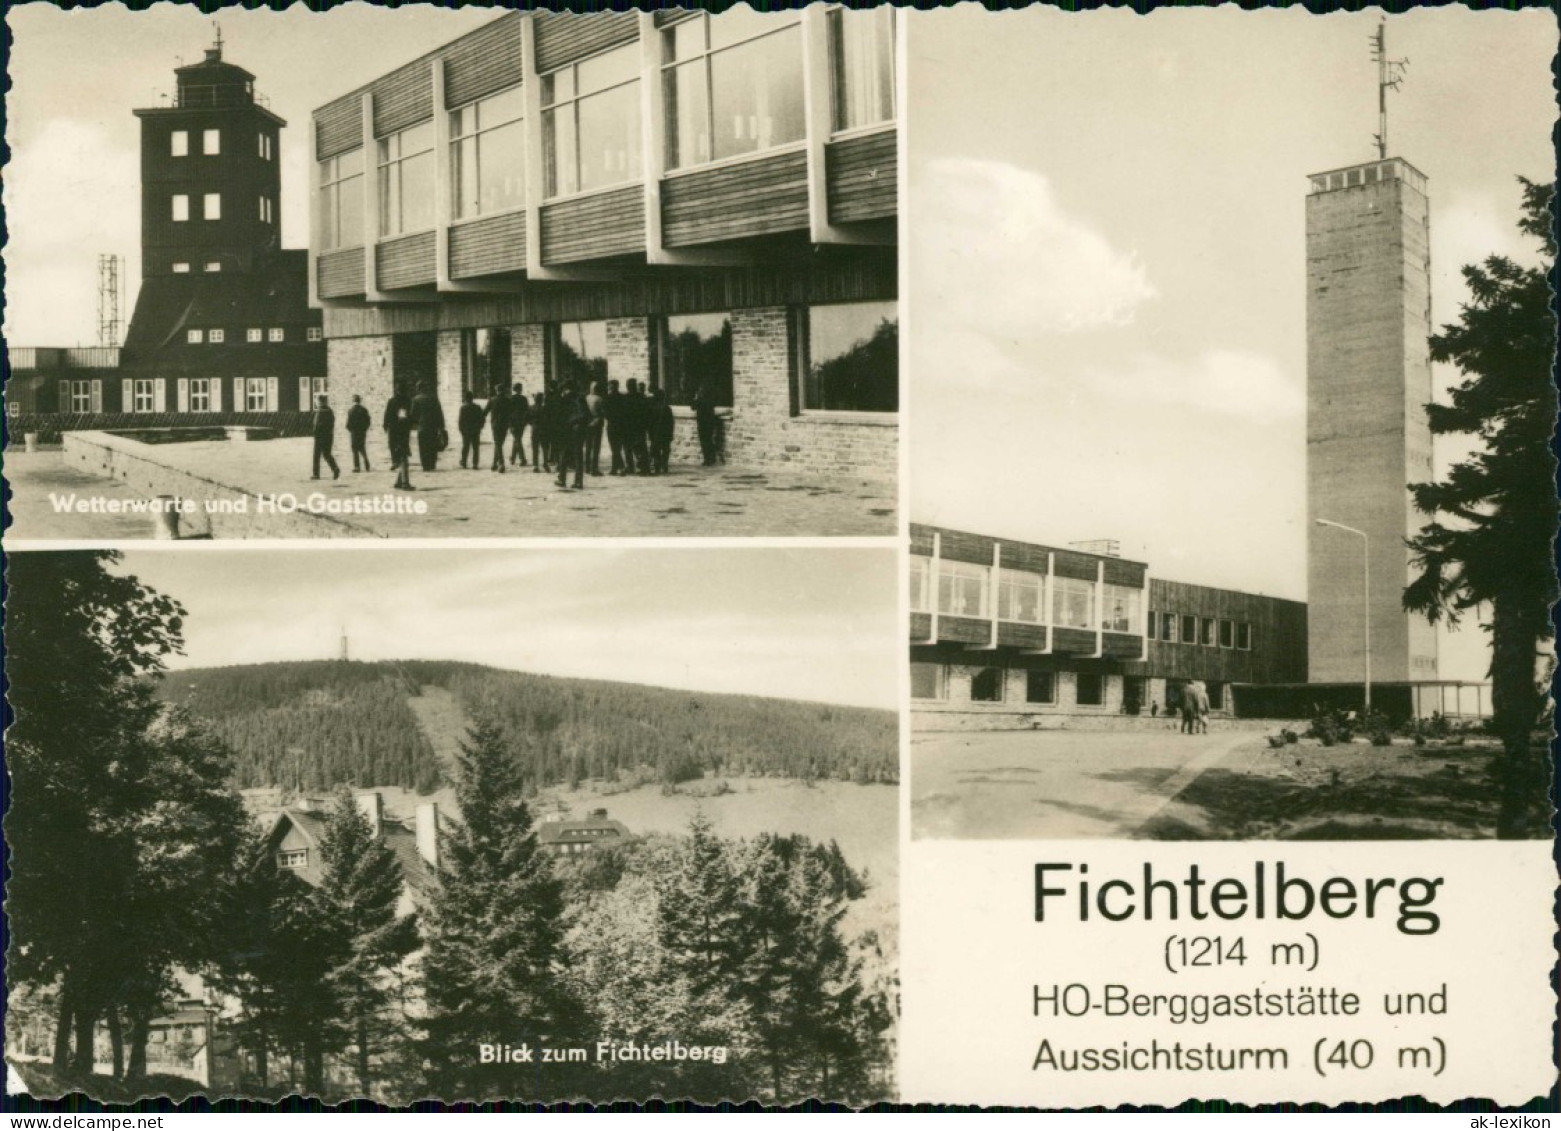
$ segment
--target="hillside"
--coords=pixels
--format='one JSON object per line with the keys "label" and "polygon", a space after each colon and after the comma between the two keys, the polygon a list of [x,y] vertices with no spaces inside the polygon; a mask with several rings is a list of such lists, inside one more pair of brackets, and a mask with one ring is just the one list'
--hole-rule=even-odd
{"label": "hillside", "polygon": [[318,661],[183,670],[169,673],[161,687],[161,697],[203,719],[235,752],[235,783],[242,788],[274,786],[297,791],[321,791],[339,784],[399,786],[425,793],[437,788],[464,719],[487,718],[499,726],[522,761],[532,790],[585,781],[681,781],[704,774],[894,783],[898,773],[897,721],[894,712],[519,673],[462,663]]}

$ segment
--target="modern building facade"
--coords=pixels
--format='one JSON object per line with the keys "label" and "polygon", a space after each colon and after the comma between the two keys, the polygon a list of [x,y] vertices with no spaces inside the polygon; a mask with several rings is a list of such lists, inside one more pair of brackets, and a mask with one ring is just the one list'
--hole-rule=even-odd
{"label": "modern building facade", "polygon": [[[1438,680],[1436,631],[1424,618],[1405,613],[1400,600],[1411,575],[1406,539],[1422,527],[1407,484],[1432,480],[1432,440],[1424,408],[1433,398],[1428,341],[1431,331],[1427,178],[1405,160],[1392,158],[1312,175],[1306,205],[1308,387],[1307,420],[1309,667],[1311,681],[1322,683],[1362,682],[1365,673],[1366,627],[1369,621],[1372,681],[1403,684]],[[1365,557],[1370,559],[1368,606]]]}
{"label": "modern building facade", "polygon": [[910,585],[911,696],[918,727],[931,728],[1069,725],[1070,720],[1163,713],[1179,706],[1182,687],[1192,680],[1204,681],[1215,714],[1237,714],[1243,686],[1305,683],[1307,614],[1304,603],[1152,578],[1147,564],[1091,551],[1026,543],[913,524],[911,530]]}
{"label": "modern building facade", "polygon": [[635,380],[662,391],[682,413],[701,389],[728,414],[727,445],[732,463],[889,478],[895,473],[898,411],[896,14],[889,8],[855,12],[816,4],[800,11],[511,13],[320,108],[313,115],[314,175],[309,281],[312,300],[324,308],[332,390],[380,405],[395,391],[434,386],[449,412],[464,390],[483,398],[500,382],[521,382],[527,394],[566,382]]}

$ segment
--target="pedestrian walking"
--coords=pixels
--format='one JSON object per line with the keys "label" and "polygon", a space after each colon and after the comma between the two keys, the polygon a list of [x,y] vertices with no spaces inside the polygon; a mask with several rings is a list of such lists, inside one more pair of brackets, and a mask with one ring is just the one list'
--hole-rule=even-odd
{"label": "pedestrian walking", "polygon": [[481,434],[486,415],[484,407],[477,404],[471,391],[467,390],[462,392],[462,403],[458,413],[458,429],[462,442],[460,461],[461,467],[477,470],[479,466]]}
{"label": "pedestrian walking", "polygon": [[312,420],[313,451],[311,480],[320,480],[320,467],[322,460],[331,469],[333,481],[340,478],[340,469],[333,456],[332,450],[334,441],[335,415],[329,404],[327,394],[317,394],[315,409]]}
{"label": "pedestrian walking", "polygon": [[445,418],[435,390],[431,383],[426,383],[412,401],[411,414],[416,428],[418,452],[421,466],[426,473],[436,471],[439,453],[449,446]]}
{"label": "pedestrian walking", "polygon": [[350,440],[354,473],[371,471],[366,445],[366,438],[373,422],[368,409],[363,405],[361,396],[355,394],[352,398],[352,404],[347,413],[345,424]]}
{"label": "pedestrian walking", "polygon": [[410,404],[404,394],[396,391],[388,401],[383,420],[383,428],[387,435],[391,462],[396,474],[394,488],[398,490],[414,490],[410,478],[411,442],[414,425]]}

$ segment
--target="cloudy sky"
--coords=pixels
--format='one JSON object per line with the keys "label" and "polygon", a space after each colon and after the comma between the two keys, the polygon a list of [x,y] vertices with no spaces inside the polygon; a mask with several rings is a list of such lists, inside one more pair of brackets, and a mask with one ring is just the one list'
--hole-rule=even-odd
{"label": "cloudy sky", "polygon": [[895,608],[898,574],[893,551],[869,549],[692,549],[340,548],[301,544],[281,550],[230,550],[182,545],[176,550],[127,550],[120,568],[187,606],[186,653],[174,666],[189,667],[335,658],[344,627],[354,659],[453,659],[530,672],[886,708],[896,707],[901,643]]}
{"label": "cloudy sky", "polygon": [[[1069,14],[1042,7],[993,14],[969,5],[910,19],[910,303],[912,519],[1051,543],[1111,537],[1161,576],[1305,599],[1305,175],[1375,158],[1376,72],[1368,47],[1378,16],[1233,9]],[[1473,12],[1455,6],[1388,17],[1388,55],[1411,60],[1401,92],[1390,95],[1389,149],[1430,176],[1434,323],[1454,320],[1464,293],[1457,268],[1497,251],[1527,259],[1530,251],[1516,229],[1519,173],[1543,181],[1553,174],[1555,16],[1545,10]],[[1442,465],[1458,451],[1441,446]]]}
{"label": "cloudy sky", "polygon": [[[116,4],[68,11],[37,1],[8,7],[4,17],[15,40],[7,65],[14,85],[6,98],[6,138],[14,156],[5,169],[4,198],[8,228],[5,336],[20,345],[93,344],[96,340],[96,272],[99,253],[118,253],[127,258],[127,322],[140,278],[139,122],[132,109],[167,105],[177,66],[198,62],[213,41],[214,20],[187,4],[159,4],[140,12]],[[303,247],[308,240],[307,162],[309,113],[319,106],[496,17],[492,8],[445,10],[422,4],[392,10],[354,2],[317,14],[297,3],[285,12],[224,9],[216,18],[224,39],[224,58],[255,73],[257,91],[289,125],[282,133],[283,192],[281,214],[285,246]]]}

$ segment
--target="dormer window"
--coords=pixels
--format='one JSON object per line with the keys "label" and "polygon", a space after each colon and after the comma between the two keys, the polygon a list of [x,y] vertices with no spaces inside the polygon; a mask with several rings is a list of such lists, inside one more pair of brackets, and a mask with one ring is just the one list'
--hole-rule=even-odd
{"label": "dormer window", "polygon": [[307,867],[308,861],[308,849],[294,849],[280,851],[277,856],[278,867],[285,869],[295,870]]}

